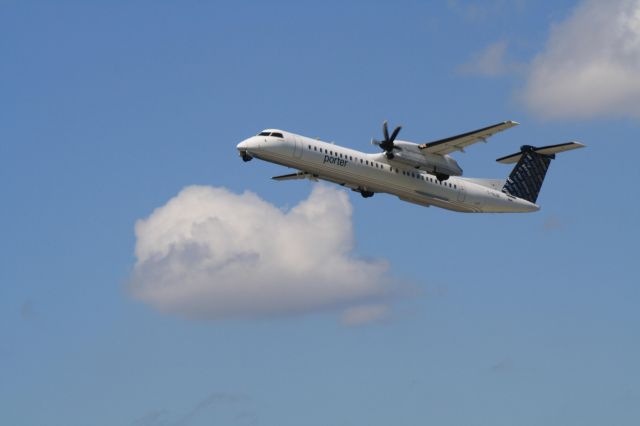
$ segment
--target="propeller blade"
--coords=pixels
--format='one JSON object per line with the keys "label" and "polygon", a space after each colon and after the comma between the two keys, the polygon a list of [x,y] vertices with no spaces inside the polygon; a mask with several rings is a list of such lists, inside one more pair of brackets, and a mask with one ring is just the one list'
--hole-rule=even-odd
{"label": "propeller blade", "polygon": [[377,145],[386,152],[389,159],[392,159],[394,155],[392,151],[395,150],[402,150],[401,148],[394,145],[394,141],[402,128],[402,126],[397,126],[393,131],[390,137],[388,127],[388,122],[386,119],[383,123],[383,128],[384,140],[380,141],[373,139],[372,138],[371,143]]}
{"label": "propeller blade", "polygon": [[385,139],[385,141],[388,141],[389,139],[388,126],[388,122],[385,120],[383,123],[383,132]]}
{"label": "propeller blade", "polygon": [[390,143],[394,143],[393,142],[397,136],[400,131],[402,127],[401,126],[397,126],[394,130],[392,134],[390,139],[389,140]]}

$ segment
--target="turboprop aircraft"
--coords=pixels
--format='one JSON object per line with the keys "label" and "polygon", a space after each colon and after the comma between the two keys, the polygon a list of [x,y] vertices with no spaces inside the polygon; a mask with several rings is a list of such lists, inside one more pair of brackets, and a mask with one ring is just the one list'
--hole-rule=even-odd
{"label": "turboprop aircraft", "polygon": [[301,179],[324,180],[350,188],[367,198],[377,193],[386,193],[395,195],[402,200],[424,206],[435,206],[459,212],[505,213],[512,212],[530,212],[540,210],[536,201],[550,163],[557,153],[583,147],[579,142],[570,142],[541,147],[525,145],[516,153],[499,158],[495,161],[506,164],[517,163],[506,180],[462,177],[463,172],[457,162],[448,154],[458,151],[463,152],[466,147],[519,124],[514,121],[507,121],[455,136],[420,144],[396,139],[402,127],[396,127],[390,135],[386,120],[383,124],[383,141],[370,141],[382,149],[381,153],[366,153],[278,129],[267,129],[239,143],[237,148],[244,162],[256,158],[298,170],[294,173],[272,177],[278,181]]}

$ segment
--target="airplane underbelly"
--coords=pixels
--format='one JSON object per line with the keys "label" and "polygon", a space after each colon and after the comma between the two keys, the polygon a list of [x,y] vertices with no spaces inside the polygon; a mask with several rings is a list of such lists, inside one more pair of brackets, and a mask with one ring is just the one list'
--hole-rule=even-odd
{"label": "airplane underbelly", "polygon": [[458,191],[444,191],[444,188],[437,186],[428,187],[425,181],[409,180],[400,174],[394,174],[384,171],[356,165],[349,166],[349,161],[345,160],[330,164],[326,164],[324,154],[310,153],[305,152],[298,158],[291,151],[287,152],[271,150],[260,155],[265,160],[304,171],[324,180],[339,184],[352,189],[360,189],[380,193],[387,193],[398,196],[402,200],[425,206],[433,205],[450,210],[462,212],[478,212],[482,211],[481,207],[464,202],[464,192],[460,201]]}

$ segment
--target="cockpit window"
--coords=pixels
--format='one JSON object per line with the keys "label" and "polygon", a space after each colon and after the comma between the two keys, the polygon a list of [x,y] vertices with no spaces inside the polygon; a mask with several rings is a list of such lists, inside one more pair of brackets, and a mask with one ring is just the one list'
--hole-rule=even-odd
{"label": "cockpit window", "polygon": [[263,131],[256,136],[270,136],[274,137],[283,138],[283,134],[279,132],[275,132]]}

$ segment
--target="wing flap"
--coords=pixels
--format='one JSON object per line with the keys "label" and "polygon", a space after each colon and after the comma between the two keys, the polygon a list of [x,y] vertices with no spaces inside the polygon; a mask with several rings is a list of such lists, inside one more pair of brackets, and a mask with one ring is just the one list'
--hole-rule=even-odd
{"label": "wing flap", "polygon": [[432,154],[445,155],[457,151],[464,152],[464,148],[480,141],[486,142],[486,139],[497,133],[518,125],[516,121],[505,121],[500,123],[473,131],[431,142],[418,145],[420,149]]}

